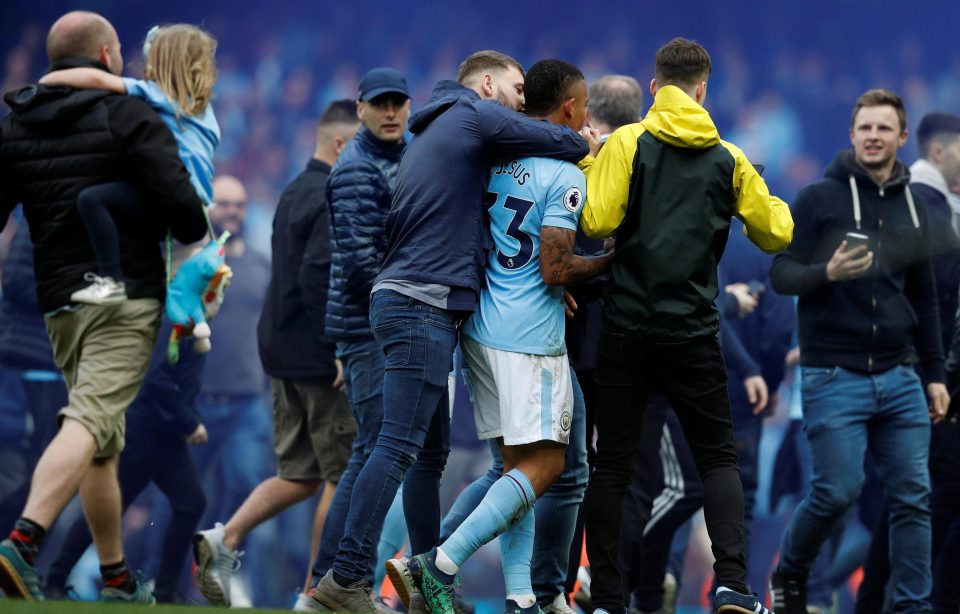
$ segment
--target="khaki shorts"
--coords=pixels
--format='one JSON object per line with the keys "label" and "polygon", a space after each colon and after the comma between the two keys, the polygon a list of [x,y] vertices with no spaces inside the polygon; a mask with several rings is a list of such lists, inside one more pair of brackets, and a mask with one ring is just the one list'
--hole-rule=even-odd
{"label": "khaki shorts", "polygon": [[115,305],[98,306],[86,305],[74,311],[62,311],[44,318],[53,349],[55,362],[63,373],[68,389],[68,405],[58,413],[58,424],[68,417],[81,423],[95,438],[97,449],[96,458],[108,458],[119,454],[124,447],[125,411],[138,394],[150,363],[160,325],[161,305],[157,299],[129,299]]}
{"label": "khaki shorts", "polygon": [[278,459],[278,477],[292,481],[321,480],[337,483],[346,466],[356,432],[356,425],[345,395],[330,384],[315,381],[272,378],[275,448]]}

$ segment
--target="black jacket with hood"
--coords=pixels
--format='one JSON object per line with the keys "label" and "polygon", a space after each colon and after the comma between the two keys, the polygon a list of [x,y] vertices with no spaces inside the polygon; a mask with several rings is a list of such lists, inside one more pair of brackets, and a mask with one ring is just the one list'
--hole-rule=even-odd
{"label": "black jacket with hood", "polygon": [[[97,270],[94,252],[76,208],[76,198],[84,188],[108,182],[131,181],[141,188],[148,223],[133,227],[118,223],[121,258],[127,294],[131,298],[154,298],[162,300],[165,294],[165,274],[159,241],[170,227],[176,240],[189,243],[201,239],[207,230],[201,202],[180,159],[172,132],[143,100],[95,89],[79,90],[63,86],[31,85],[5,95],[4,99],[13,111],[0,122],[0,218],[4,222],[17,203],[22,203],[34,246],[38,304],[44,313],[69,304],[71,293],[87,285],[83,274]],[[100,63],[76,58],[55,64],[52,68],[87,66],[105,69]]]}
{"label": "black jacket with hood", "polygon": [[[944,381],[938,305],[930,256],[930,230],[926,203],[908,190],[910,171],[898,160],[890,179],[881,186],[855,161],[852,150],[843,150],[827,168],[824,179],[802,189],[794,204],[795,234],[790,249],[776,257],[771,273],[772,286],[777,293],[798,295],[798,323],[802,366],[839,367],[863,373],[882,372],[898,365],[919,363],[919,374],[925,383]],[[873,266],[860,277],[842,282],[827,281],[826,264],[850,231],[867,235],[875,257]]]}

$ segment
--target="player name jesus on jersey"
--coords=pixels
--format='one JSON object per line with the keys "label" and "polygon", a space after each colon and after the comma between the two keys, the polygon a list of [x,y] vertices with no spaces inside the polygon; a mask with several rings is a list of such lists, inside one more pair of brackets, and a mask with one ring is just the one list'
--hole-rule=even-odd
{"label": "player name jesus on jersey", "polygon": [[543,355],[560,355],[566,352],[564,337],[565,319],[561,286],[548,286],[540,275],[539,250],[541,226],[551,226],[576,231],[586,193],[584,175],[574,164],[546,158],[503,159],[492,166],[487,201],[494,247],[488,255],[485,287],[481,290],[479,307],[467,323],[464,333],[484,345],[506,351]]}

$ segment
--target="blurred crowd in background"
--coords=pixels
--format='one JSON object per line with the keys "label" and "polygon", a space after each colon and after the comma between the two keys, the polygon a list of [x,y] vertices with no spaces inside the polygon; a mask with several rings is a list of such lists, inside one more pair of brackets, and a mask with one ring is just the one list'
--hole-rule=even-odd
{"label": "blurred crowd in background", "polygon": [[[790,4],[692,2],[669,16],[641,4],[592,6],[541,2],[490,4],[417,2],[387,3],[364,0],[342,3],[291,0],[269,3],[171,0],[146,6],[115,0],[103,0],[90,7],[63,1],[37,3],[15,0],[0,8],[0,90],[6,92],[37,80],[46,71],[44,36],[54,18],[72,8],[93,8],[111,20],[119,32],[129,75],[141,76],[143,35],[155,23],[190,22],[204,25],[220,41],[214,104],[224,137],[216,153],[217,175],[235,175],[247,190],[247,216],[241,232],[252,249],[269,258],[271,221],[281,191],[302,169],[314,150],[318,115],[332,100],[356,97],[359,78],[373,66],[394,66],[407,76],[415,112],[438,79],[452,78],[461,59],[480,48],[506,51],[527,65],[541,58],[558,57],[579,66],[589,82],[606,73],[630,74],[644,86],[652,76],[654,50],[675,34],[695,38],[711,50],[715,67],[706,104],[723,137],[740,145],[752,160],[765,165],[764,177],[774,192],[791,201],[801,187],[817,178],[845,141],[851,101],[868,88],[885,87],[902,94],[910,115],[910,128],[929,111],[957,112],[960,95],[960,50],[954,34],[960,9],[937,2],[920,2],[907,6],[841,1]],[[259,606],[290,607],[306,570],[315,499],[297,506],[254,531],[247,542],[240,592]],[[779,395],[780,406],[767,421],[760,447],[760,482],[751,545],[751,585],[763,587],[789,512],[803,490],[804,471],[796,471],[794,488],[781,479],[771,482],[778,451],[793,444],[799,405],[795,379],[790,372]],[[200,527],[222,520],[217,511],[233,510],[254,485],[274,473],[267,378],[245,382],[263,418],[244,449],[227,449],[206,475],[208,511]],[[31,422],[17,378],[0,368],[0,448],[40,453],[52,426]],[[836,537],[829,574],[843,612],[850,602],[849,577],[866,555],[877,508],[863,504]],[[150,488],[125,517],[128,559],[147,574],[155,572],[166,501]],[[488,468],[488,449],[475,441],[471,411],[454,411],[454,452],[445,475],[441,503],[448,506],[461,488]],[[679,606],[698,607],[710,585],[711,556],[701,521],[694,524]],[[499,565],[496,548],[487,548],[464,568],[464,584],[482,607],[499,608],[501,583],[479,579]],[[254,359],[258,303],[248,305],[249,320],[213,323],[216,336],[250,336]],[[232,393],[216,387],[237,377],[226,362],[208,365],[202,400]],[[81,596],[95,597],[96,557],[76,570],[72,584]],[[217,467],[244,465],[244,481],[225,480]],[[3,473],[26,489],[30,475],[15,476],[4,464]],[[10,499],[1,506],[4,520],[20,510]],[[907,164],[916,159],[916,149],[908,143],[902,155]],[[67,526],[80,513],[77,506],[57,524]],[[182,585],[189,591],[188,569]]]}
{"label": "blurred crowd in background", "polygon": [[[282,188],[298,173],[314,148],[316,117],[332,100],[355,97],[359,78],[373,66],[393,66],[405,74],[410,85],[413,111],[426,101],[435,81],[453,76],[462,57],[485,47],[505,50],[526,65],[552,56],[578,65],[589,81],[609,72],[634,76],[645,87],[652,75],[654,51],[674,34],[685,33],[710,48],[715,68],[706,105],[722,134],[767,167],[764,176],[773,191],[790,199],[798,189],[818,176],[843,142],[843,129],[849,120],[849,102],[870,87],[886,87],[903,96],[914,128],[922,115],[933,110],[951,111],[960,97],[960,54],[951,25],[949,3],[923,2],[906,7],[888,3],[818,2],[782,6],[751,2],[724,5],[703,1],[671,14],[644,10],[641,5],[590,7],[538,2],[516,3],[497,9],[480,4],[415,2],[384,3],[362,0],[348,4],[286,0],[267,7],[249,1],[188,3],[180,0],[135,7],[117,0],[105,0],[93,7],[117,25],[129,74],[139,77],[143,37],[154,24],[175,21],[202,24],[218,39],[218,76],[214,104],[224,137],[217,151],[217,172],[238,176],[247,186],[252,204],[248,239],[256,249],[269,253],[269,220]],[[44,34],[55,17],[79,4],[60,1],[36,5],[20,0],[5,4],[0,41],[3,92],[40,78],[45,68]]]}

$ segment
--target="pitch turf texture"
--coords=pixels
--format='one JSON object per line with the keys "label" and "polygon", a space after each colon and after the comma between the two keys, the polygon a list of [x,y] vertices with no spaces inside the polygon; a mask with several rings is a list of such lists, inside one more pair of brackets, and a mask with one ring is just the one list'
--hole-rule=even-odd
{"label": "pitch turf texture", "polygon": [[[218,609],[207,606],[192,606],[160,605],[153,607],[148,607],[141,605],[115,604],[107,604],[91,602],[35,602],[29,603],[21,601],[7,600],[0,598],[0,614],[148,614],[210,614]],[[258,614],[271,612],[289,614],[289,610],[262,610],[256,609],[247,611]]]}

